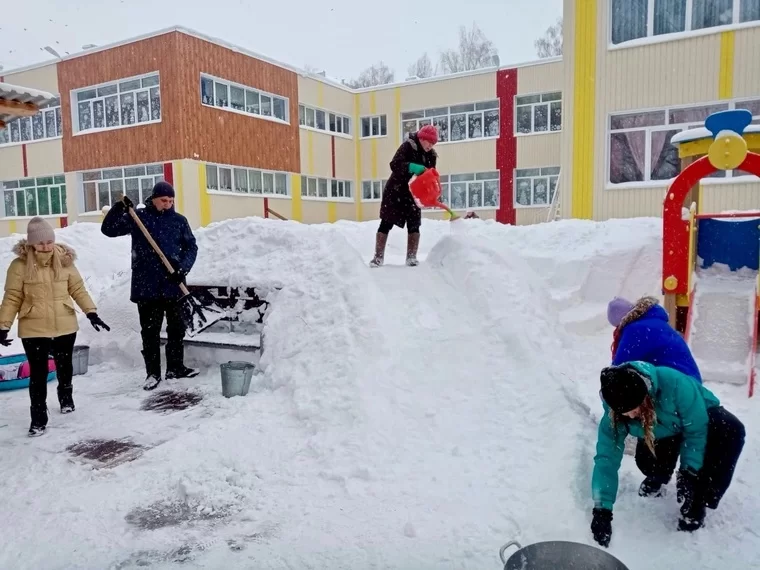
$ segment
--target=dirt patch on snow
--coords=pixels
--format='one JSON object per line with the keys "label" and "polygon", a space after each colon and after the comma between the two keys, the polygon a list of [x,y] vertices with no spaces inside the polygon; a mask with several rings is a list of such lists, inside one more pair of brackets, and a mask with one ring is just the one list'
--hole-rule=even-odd
{"label": "dirt patch on snow", "polygon": [[141,407],[143,410],[160,411],[174,411],[183,410],[196,405],[202,401],[202,396],[196,393],[170,390],[164,390],[150,396],[144,400]]}
{"label": "dirt patch on snow", "polygon": [[118,440],[106,439],[94,439],[84,440],[68,446],[66,450],[74,456],[99,468],[110,467],[135,460],[142,455],[145,447],[135,443],[128,438]]}

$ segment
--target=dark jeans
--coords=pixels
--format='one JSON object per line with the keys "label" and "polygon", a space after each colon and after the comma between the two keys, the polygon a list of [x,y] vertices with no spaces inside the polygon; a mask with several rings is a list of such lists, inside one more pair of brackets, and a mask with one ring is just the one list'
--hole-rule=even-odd
{"label": "dark jeans", "polygon": [[166,357],[167,371],[178,371],[184,366],[184,352],[183,341],[185,334],[185,326],[181,318],[179,304],[176,300],[162,300],[142,301],[137,303],[143,346],[142,352],[145,363],[147,375],[161,376],[160,341],[160,333],[165,315],[167,323],[167,342],[165,351]]}
{"label": "dark jeans", "polygon": [[[720,405],[708,410],[709,424],[703,466],[699,474],[700,491],[706,506],[715,510],[730,485],[738,459],[743,449],[745,438],[745,428],[741,421]],[[665,484],[669,481],[674,471],[680,451],[682,435],[655,440],[656,457],[652,455],[642,439],[638,440],[635,457],[636,464],[644,475]]]}
{"label": "dark jeans", "polygon": [[48,359],[52,353],[55,363],[58,382],[58,398],[61,406],[73,403],[73,388],[72,384],[73,368],[72,355],[76,337],[76,333],[51,338],[38,337],[21,339],[30,367],[30,377],[29,390],[33,423],[43,426],[47,424],[47,415],[46,411],[47,391]]}
{"label": "dark jeans", "polygon": [[[407,221],[407,230],[409,234],[415,233],[419,233],[420,227],[420,221],[416,219],[412,221]],[[381,223],[378,229],[378,233],[388,234],[394,225],[393,223],[385,220],[381,220]]]}

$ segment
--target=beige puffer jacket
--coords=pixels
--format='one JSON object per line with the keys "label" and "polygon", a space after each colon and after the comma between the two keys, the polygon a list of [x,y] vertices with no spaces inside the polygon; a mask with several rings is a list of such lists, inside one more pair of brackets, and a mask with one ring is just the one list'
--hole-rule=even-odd
{"label": "beige puffer jacket", "polygon": [[55,244],[56,253],[61,262],[57,277],[55,276],[53,254],[35,253],[25,240],[21,240],[12,250],[18,257],[11,262],[7,272],[4,295],[0,309],[0,329],[9,329],[17,315],[19,320],[18,331],[18,338],[44,337],[51,338],[76,332],[79,328],[73,300],[87,314],[97,310],[85,287],[84,281],[74,264],[76,253],[71,247],[61,244]]}

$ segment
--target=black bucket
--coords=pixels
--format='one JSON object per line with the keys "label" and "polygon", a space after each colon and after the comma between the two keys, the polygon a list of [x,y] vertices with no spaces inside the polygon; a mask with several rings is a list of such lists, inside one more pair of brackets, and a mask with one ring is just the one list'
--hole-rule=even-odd
{"label": "black bucket", "polygon": [[[616,558],[605,551],[595,547],[580,543],[565,541],[550,541],[540,542],[523,547],[516,541],[511,541],[501,548],[499,554],[501,561],[504,565],[504,570],[630,570]],[[506,550],[513,546],[519,549],[507,559],[505,558]]]}

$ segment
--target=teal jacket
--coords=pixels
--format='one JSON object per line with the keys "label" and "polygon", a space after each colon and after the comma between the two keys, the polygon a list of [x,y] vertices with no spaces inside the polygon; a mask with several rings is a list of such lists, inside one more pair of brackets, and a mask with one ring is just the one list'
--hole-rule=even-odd
{"label": "teal jacket", "polygon": [[[709,390],[690,377],[672,368],[655,366],[641,361],[629,362],[652,381],[650,390],[657,418],[653,436],[658,439],[682,434],[683,438],[680,451],[681,467],[692,468],[697,471],[702,468],[708,428],[707,410],[720,405],[718,398]],[[629,434],[643,440],[645,430],[638,420],[618,421],[617,429],[613,430],[607,404],[603,402],[604,414],[599,423],[598,436],[592,481],[592,493],[595,506],[611,510],[616,499],[618,487],[618,471],[623,458],[625,437]]]}

